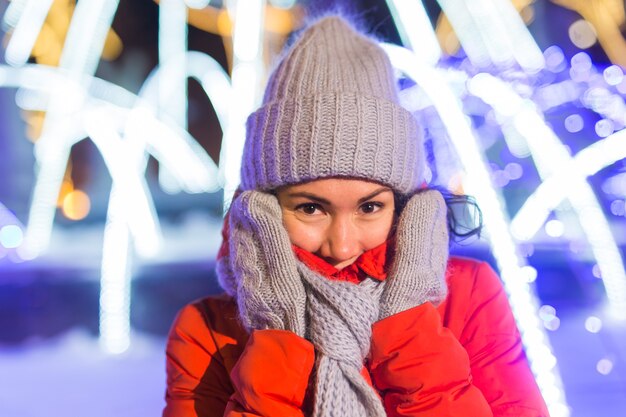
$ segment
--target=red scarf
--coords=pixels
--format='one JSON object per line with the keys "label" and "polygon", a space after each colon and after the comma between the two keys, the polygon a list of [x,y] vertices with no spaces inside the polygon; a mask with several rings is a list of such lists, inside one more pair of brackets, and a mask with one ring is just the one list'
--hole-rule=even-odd
{"label": "red scarf", "polygon": [[368,276],[383,281],[387,276],[387,263],[390,258],[388,251],[390,245],[389,246],[387,241],[361,254],[356,261],[340,270],[331,265],[323,259],[314,254],[296,246],[293,246],[294,251],[299,260],[312,270],[330,279],[355,283],[359,283]]}
{"label": "red scarf", "polygon": [[[363,253],[351,264],[339,270],[318,256],[301,248],[292,245],[295,254],[299,260],[312,270],[330,279],[355,283],[359,283],[368,276],[382,281],[386,279],[387,275],[388,263],[391,259],[391,247],[393,246],[386,241],[381,244]],[[224,224],[222,230],[222,243],[217,256],[218,259],[224,256],[228,256],[228,241],[229,217],[227,213],[224,219]]]}

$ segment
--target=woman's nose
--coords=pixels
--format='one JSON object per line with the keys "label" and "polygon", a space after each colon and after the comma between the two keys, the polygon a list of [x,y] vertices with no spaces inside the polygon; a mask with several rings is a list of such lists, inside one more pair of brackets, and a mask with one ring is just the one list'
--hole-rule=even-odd
{"label": "woman's nose", "polygon": [[358,232],[350,220],[346,218],[337,218],[331,223],[327,238],[328,240],[328,258],[335,263],[346,263],[345,266],[355,260],[361,254],[359,242]]}

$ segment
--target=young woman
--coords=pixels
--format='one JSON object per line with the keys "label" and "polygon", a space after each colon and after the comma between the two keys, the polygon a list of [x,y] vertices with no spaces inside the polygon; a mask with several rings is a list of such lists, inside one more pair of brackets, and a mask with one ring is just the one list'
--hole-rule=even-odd
{"label": "young woman", "polygon": [[527,363],[511,310],[499,279],[485,263],[448,256],[448,211],[442,194],[423,183],[424,162],[420,130],[411,114],[399,106],[394,73],[387,58],[378,45],[339,17],[330,16],[309,26],[284,56],[269,80],[262,107],[249,117],[242,166],[241,191],[233,200],[223,232],[224,242],[218,256],[218,277],[226,293],[197,301],[182,310],[173,325],[167,347],[168,385],[164,417],[279,416],[388,416],[547,417],[548,412]]}

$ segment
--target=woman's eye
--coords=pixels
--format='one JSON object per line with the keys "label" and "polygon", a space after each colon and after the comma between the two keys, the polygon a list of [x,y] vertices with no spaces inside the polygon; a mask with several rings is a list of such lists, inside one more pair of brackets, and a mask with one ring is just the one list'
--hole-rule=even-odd
{"label": "woman's eye", "polygon": [[382,208],[382,204],[374,202],[366,202],[368,203],[364,203],[361,207],[361,211],[364,213],[368,214],[373,213],[381,209]]}
{"label": "woman's eye", "polygon": [[316,212],[320,209],[319,205],[311,203],[306,203],[308,204],[302,204],[296,207],[296,210],[303,212],[304,214],[311,215],[317,214]]}

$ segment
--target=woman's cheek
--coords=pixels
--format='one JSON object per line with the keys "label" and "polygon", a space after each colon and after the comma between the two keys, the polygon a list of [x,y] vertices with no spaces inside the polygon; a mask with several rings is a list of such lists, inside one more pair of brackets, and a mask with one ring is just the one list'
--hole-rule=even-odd
{"label": "woman's cheek", "polygon": [[395,219],[393,213],[388,214],[386,212],[384,216],[372,222],[366,222],[362,224],[360,230],[361,237],[361,242],[363,242],[364,250],[368,250],[380,245],[390,237],[391,230]]}
{"label": "woman's cheek", "polygon": [[284,213],[284,222],[285,228],[289,236],[291,243],[307,251],[314,253],[318,251],[322,242],[322,234],[323,234],[321,225],[304,222],[298,219],[294,214]]}

